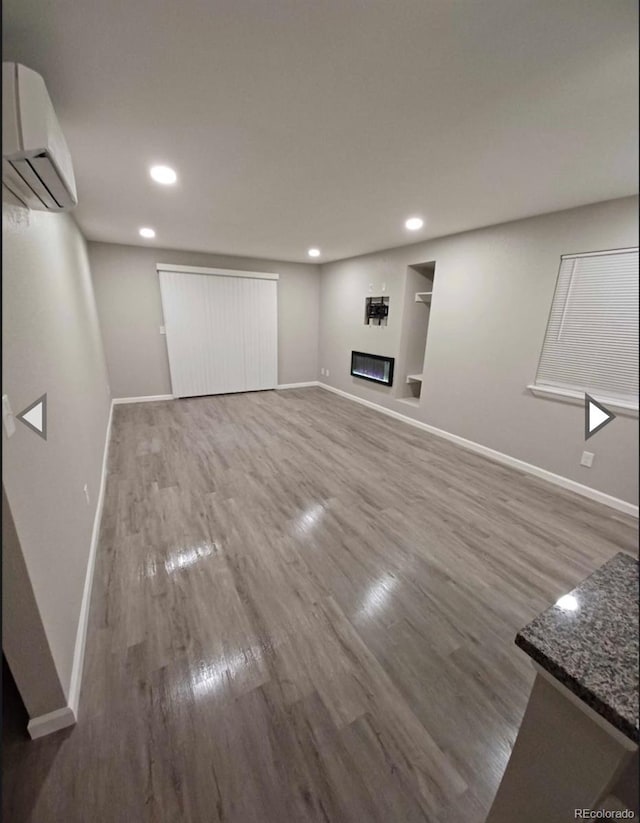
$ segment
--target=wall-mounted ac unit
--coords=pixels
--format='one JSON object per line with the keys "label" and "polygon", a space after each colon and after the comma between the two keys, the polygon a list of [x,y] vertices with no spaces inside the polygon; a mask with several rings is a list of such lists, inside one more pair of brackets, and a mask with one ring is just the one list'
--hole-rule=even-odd
{"label": "wall-mounted ac unit", "polygon": [[47,211],[63,211],[74,207],[78,203],[71,157],[43,79],[40,75],[18,63],[4,62],[2,78],[3,99],[2,104],[3,121],[2,126],[3,149],[2,182],[24,205],[32,209]]}

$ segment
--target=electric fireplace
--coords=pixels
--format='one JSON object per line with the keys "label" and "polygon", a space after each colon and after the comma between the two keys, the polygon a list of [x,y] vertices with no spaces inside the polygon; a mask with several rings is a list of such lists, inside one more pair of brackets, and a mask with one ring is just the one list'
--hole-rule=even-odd
{"label": "electric fireplace", "polygon": [[352,351],[350,375],[366,380],[388,386],[392,386],[393,381],[394,363],[394,358],[360,352]]}

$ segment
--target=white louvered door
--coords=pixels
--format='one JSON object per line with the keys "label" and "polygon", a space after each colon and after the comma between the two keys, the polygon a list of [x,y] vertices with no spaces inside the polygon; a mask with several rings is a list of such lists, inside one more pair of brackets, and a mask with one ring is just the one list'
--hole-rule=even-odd
{"label": "white louvered door", "polygon": [[158,265],[173,395],[180,397],[271,389],[277,385],[277,280],[274,275],[223,272],[201,273],[190,267],[163,269]]}

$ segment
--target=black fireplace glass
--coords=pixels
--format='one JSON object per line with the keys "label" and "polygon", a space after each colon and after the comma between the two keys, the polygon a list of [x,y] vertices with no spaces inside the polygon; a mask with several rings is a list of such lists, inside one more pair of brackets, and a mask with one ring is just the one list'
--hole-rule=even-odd
{"label": "black fireplace glass", "polygon": [[394,358],[360,352],[352,351],[351,362],[351,375],[363,379],[389,386],[393,385]]}

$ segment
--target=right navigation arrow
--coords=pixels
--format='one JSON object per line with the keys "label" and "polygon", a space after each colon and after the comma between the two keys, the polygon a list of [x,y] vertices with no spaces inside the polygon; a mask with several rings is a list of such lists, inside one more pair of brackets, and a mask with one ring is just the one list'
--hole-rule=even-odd
{"label": "right navigation arrow", "polygon": [[617,416],[587,394],[585,394],[585,441],[599,431]]}

